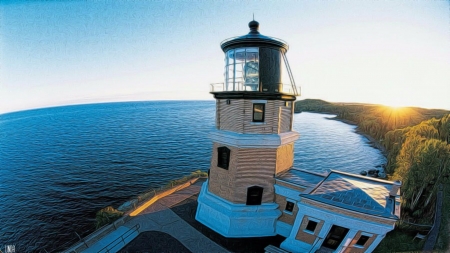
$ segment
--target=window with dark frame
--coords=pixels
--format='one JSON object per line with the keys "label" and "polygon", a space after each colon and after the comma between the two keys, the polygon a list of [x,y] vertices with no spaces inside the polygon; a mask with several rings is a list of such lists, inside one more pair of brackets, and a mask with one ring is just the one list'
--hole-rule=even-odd
{"label": "window with dark frame", "polygon": [[265,103],[256,103],[254,104],[253,105],[253,122],[264,122],[264,121]]}
{"label": "window with dark frame", "polygon": [[356,245],[360,246],[364,246],[369,239],[370,238],[369,236],[361,235],[357,242],[356,241]]}
{"label": "window with dark frame", "polygon": [[294,203],[289,201],[287,201],[285,209],[285,211],[292,212],[294,207]]}
{"label": "window with dark frame", "polygon": [[229,149],[226,147],[220,147],[216,150],[218,150],[218,162],[217,166],[221,168],[226,169],[228,170],[229,166],[230,156],[230,149]]}
{"label": "window with dark frame", "polygon": [[313,232],[314,232],[318,223],[319,222],[317,222],[310,220],[309,220],[307,225],[306,230]]}
{"label": "window with dark frame", "polygon": [[253,186],[248,188],[247,189],[247,200],[246,204],[249,205],[261,205],[262,199],[263,188],[258,186]]}

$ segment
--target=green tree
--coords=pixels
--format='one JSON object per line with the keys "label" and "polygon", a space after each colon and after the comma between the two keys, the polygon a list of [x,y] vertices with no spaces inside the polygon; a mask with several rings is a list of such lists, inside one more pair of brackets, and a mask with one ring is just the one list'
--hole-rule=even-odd
{"label": "green tree", "polygon": [[439,137],[440,139],[448,144],[450,144],[450,114],[445,115],[445,116],[438,120],[435,121],[437,121],[435,126],[438,132]]}
{"label": "green tree", "polygon": [[411,215],[416,216],[428,213],[430,219],[433,212],[434,208],[430,208],[430,204],[434,203],[436,197],[436,193],[439,185],[444,182],[444,176],[450,172],[450,146],[438,139],[428,139],[410,132],[408,138],[406,139],[398,158],[398,168],[393,178],[399,179],[404,181],[403,187],[403,205]]}

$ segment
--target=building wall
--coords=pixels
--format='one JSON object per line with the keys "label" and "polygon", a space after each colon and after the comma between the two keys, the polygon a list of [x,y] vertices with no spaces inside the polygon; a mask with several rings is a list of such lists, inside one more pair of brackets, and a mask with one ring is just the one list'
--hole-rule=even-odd
{"label": "building wall", "polygon": [[244,129],[243,133],[257,133],[270,134],[274,134],[278,133],[278,129],[279,113],[278,104],[283,101],[270,100],[266,101],[265,107],[264,122],[253,122],[253,103],[265,102],[262,99],[261,101],[255,100],[244,100]]}
{"label": "building wall", "polygon": [[230,100],[230,104],[226,104],[226,99],[218,99],[216,105],[216,125],[217,129],[222,130],[235,131],[233,132],[243,133],[243,124],[244,116],[243,112],[244,108],[244,100]]}
{"label": "building wall", "polygon": [[218,159],[218,155],[217,148],[223,146],[217,143],[213,143],[213,149],[210,170],[209,191],[216,195],[229,201],[233,201],[234,190],[235,186],[235,179],[237,159],[235,155],[237,152],[237,148],[231,146],[227,146],[230,150],[230,161],[229,165],[228,170],[218,167],[217,168]]}
{"label": "building wall", "polygon": [[[387,232],[391,231],[394,227],[395,222],[393,219],[390,224],[375,221],[371,219],[367,219],[371,215],[364,215],[366,218],[360,218],[353,215],[349,215],[349,213],[343,214],[336,208],[330,205],[319,205],[319,203],[301,198],[300,202],[298,202],[299,210],[290,234],[280,246],[282,249],[293,252],[314,252],[320,248],[333,225],[344,227],[350,229],[346,236],[338,247],[336,252],[340,252],[349,249],[347,252],[372,252]],[[360,236],[362,227],[365,231],[364,232],[372,235],[370,239],[361,251],[354,244]],[[313,233],[308,233],[304,231],[310,218],[318,223]],[[357,249],[357,251],[352,250]]]}
{"label": "building wall", "polygon": [[281,146],[277,149],[277,156],[276,169],[275,174],[278,174],[285,171],[289,169],[293,166],[294,152],[294,143],[293,143]]}
{"label": "building wall", "polygon": [[298,211],[298,206],[297,206],[295,201],[292,200],[291,202],[294,202],[294,207],[292,213],[290,214],[286,212],[285,211],[286,206],[287,202],[287,198],[284,196],[277,194],[275,194],[275,201],[279,206],[279,210],[281,211],[281,215],[278,220],[286,223],[290,225],[293,225],[295,221],[296,216]]}
{"label": "building wall", "polygon": [[203,224],[220,234],[226,237],[233,238],[251,237],[272,236],[276,235],[276,226],[275,226],[277,219],[281,214],[276,203],[270,203],[262,205],[250,205],[234,204],[228,201],[222,201],[222,199],[208,191],[207,188],[209,183],[207,180],[203,185],[197,200],[198,204],[196,215],[196,219]]}
{"label": "building wall", "polygon": [[[226,130],[241,133],[277,134],[291,131],[292,111],[292,107],[285,107],[285,101],[277,100],[261,100],[239,99],[230,99],[230,104],[227,104],[227,99],[216,99],[216,128],[220,130]],[[265,103],[265,109],[264,122],[253,122],[253,103]]]}
{"label": "building wall", "polygon": [[276,149],[268,148],[243,148],[238,150],[237,156],[238,162],[238,169],[236,172],[235,181],[234,202],[239,203],[246,203],[247,197],[247,188],[251,186],[259,186],[264,187],[262,199],[262,203],[274,202],[274,185],[275,181],[274,176],[274,172],[276,164]]}
{"label": "building wall", "polygon": [[[299,240],[305,242],[309,244],[313,244],[322,228],[325,222],[321,220],[305,215],[302,220],[300,227],[295,238],[297,240]],[[311,218],[315,221],[319,220],[319,221],[315,229],[313,234],[306,232],[305,231],[306,228],[308,224],[310,218]]]}
{"label": "building wall", "polygon": [[[279,130],[279,133],[283,133],[286,132],[291,131],[291,127],[292,113],[292,109],[289,107],[287,107],[283,104],[284,105],[280,106],[281,113],[281,118]],[[291,103],[292,105],[292,102]]]}
{"label": "building wall", "polygon": [[356,235],[354,237],[351,242],[345,250],[344,252],[347,253],[363,253],[367,251],[367,250],[376,239],[378,235],[369,233],[367,234],[371,234],[371,236],[365,244],[364,247],[359,247],[355,245],[358,240],[359,240],[361,236],[363,231],[358,231]]}
{"label": "building wall", "polygon": [[262,203],[272,203],[274,200],[274,172],[276,164],[276,153],[277,149],[273,148],[239,148],[227,146],[230,150],[230,162],[228,170],[217,167],[218,157],[217,148],[223,146],[218,143],[214,143],[213,148],[210,171],[209,191],[216,195],[234,203],[246,203],[247,197],[247,188],[253,186],[259,186],[264,188],[262,199]]}
{"label": "building wall", "polygon": [[215,123],[216,129],[220,129],[220,100],[218,99],[216,99],[216,108],[215,119]]}

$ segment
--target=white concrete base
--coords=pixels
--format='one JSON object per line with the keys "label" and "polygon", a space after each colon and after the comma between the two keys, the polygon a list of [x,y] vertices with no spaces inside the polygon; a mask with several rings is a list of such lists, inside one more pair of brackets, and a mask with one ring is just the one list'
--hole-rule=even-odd
{"label": "white concrete base", "polygon": [[290,234],[293,226],[281,221],[277,221],[276,226],[276,233],[285,237],[289,237]]}
{"label": "white concrete base", "polygon": [[281,243],[280,248],[281,248],[290,252],[296,253],[311,252],[315,252],[310,249],[314,246],[309,244],[308,243],[297,240],[291,237],[289,237]]}
{"label": "white concrete base", "polygon": [[276,203],[265,203],[261,205],[255,205],[235,204],[225,200],[209,192],[207,188],[208,182],[207,180],[203,185],[199,196],[197,200],[198,204],[196,215],[196,220],[222,235],[226,237],[248,237],[271,236],[276,235],[276,221],[281,214]]}

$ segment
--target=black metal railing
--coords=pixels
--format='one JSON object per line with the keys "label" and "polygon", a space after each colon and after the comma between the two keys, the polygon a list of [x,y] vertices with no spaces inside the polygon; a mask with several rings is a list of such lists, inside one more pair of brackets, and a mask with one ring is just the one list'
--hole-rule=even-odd
{"label": "black metal railing", "polygon": [[115,247],[121,243],[125,244],[123,246],[127,245],[126,244],[125,239],[126,239],[131,236],[134,232],[137,232],[139,235],[139,230],[140,226],[141,225],[137,224],[130,228],[119,237],[107,245],[99,251],[97,252],[99,253],[103,252],[108,253]]}
{"label": "black metal railing", "polygon": [[[257,84],[246,84],[242,82],[234,82],[236,83],[232,86],[234,87],[227,88],[224,83],[214,83],[210,84],[210,92],[217,92],[236,91],[247,91],[258,92],[259,88]],[[301,92],[300,87],[295,86],[294,84],[285,84],[279,83],[281,84],[277,84],[281,87],[281,93],[285,93],[292,94],[298,96]]]}

